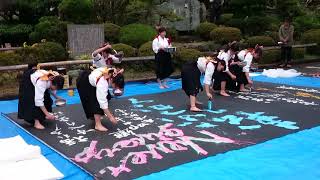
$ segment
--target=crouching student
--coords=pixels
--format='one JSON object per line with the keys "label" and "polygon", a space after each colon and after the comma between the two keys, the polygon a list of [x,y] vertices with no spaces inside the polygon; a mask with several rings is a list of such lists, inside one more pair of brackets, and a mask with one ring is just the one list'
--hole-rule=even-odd
{"label": "crouching student", "polygon": [[258,60],[261,58],[262,54],[262,46],[256,45],[254,49],[252,48],[246,49],[241,51],[237,54],[238,62],[236,62],[238,67],[239,68],[235,67],[235,73],[238,78],[237,77],[237,82],[239,86],[239,90],[242,92],[244,92],[249,91],[244,87],[247,85],[251,86],[253,85],[253,81],[251,79],[249,75],[251,65],[252,65],[253,60],[259,61]]}
{"label": "crouching student", "polygon": [[98,67],[96,68],[103,67],[110,67],[114,64],[112,63],[121,63],[122,58],[122,54],[113,55],[112,53],[113,51],[112,47],[109,43],[105,43],[105,44],[98,49],[97,49],[92,53],[93,61],[93,66]]}
{"label": "crouching student", "polygon": [[105,68],[98,68],[92,71],[82,71],[77,81],[77,87],[82,105],[87,118],[90,119],[94,119],[95,123],[95,129],[99,131],[107,131],[108,129],[102,125],[101,120],[105,114],[109,120],[114,124],[118,123],[113,115],[109,109],[109,104],[108,102],[111,98],[108,88],[110,83],[113,88],[115,95],[120,96],[123,94],[124,83],[123,70],[116,70],[118,69],[103,67]]}
{"label": "crouching student", "polygon": [[212,92],[211,94],[210,88],[214,74],[215,71],[223,71],[225,67],[225,63],[224,61],[220,61],[216,62],[212,57],[200,57],[197,61],[193,62],[186,63],[182,68],[181,74],[182,82],[182,88],[190,99],[190,111],[195,112],[203,111],[197,107],[196,104],[202,104],[197,101],[196,97],[199,92],[203,90],[200,80],[201,74],[203,73],[205,74],[204,79],[205,88],[206,94],[209,99],[213,98]]}
{"label": "crouching student", "polygon": [[21,82],[19,93],[18,118],[23,119],[34,126],[34,128],[39,129],[46,129],[43,125],[43,121],[48,120],[55,120],[55,116],[51,113],[52,111],[52,107],[53,101],[50,96],[50,92],[56,98],[60,98],[55,94],[56,90],[62,89],[64,84],[64,80],[63,76],[59,75],[59,73],[52,71],[41,70],[37,70],[31,67],[31,68],[24,72]]}
{"label": "crouching student", "polygon": [[214,82],[214,86],[213,86],[215,90],[219,90],[220,88],[220,95],[225,96],[230,96],[226,91],[226,89],[230,90],[234,90],[234,85],[237,77],[229,70],[229,65],[231,65],[235,56],[237,50],[237,46],[236,42],[231,42],[233,43],[228,44],[225,50],[219,52],[218,56],[216,57],[220,60],[226,61],[225,62],[226,66],[225,71],[220,72],[216,72]]}

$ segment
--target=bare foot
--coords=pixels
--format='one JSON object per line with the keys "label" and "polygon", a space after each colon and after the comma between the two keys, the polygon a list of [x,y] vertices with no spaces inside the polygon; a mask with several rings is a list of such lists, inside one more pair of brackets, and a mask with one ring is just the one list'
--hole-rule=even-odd
{"label": "bare foot", "polygon": [[190,110],[192,112],[202,112],[202,110],[196,107],[191,107]]}
{"label": "bare foot", "polygon": [[196,101],[196,104],[200,105],[204,104],[202,102],[198,101]]}
{"label": "bare foot", "polygon": [[39,121],[35,121],[34,126],[34,128],[41,130],[45,129],[45,128]]}
{"label": "bare foot", "polygon": [[163,85],[164,88],[169,88],[169,86],[167,85]]}
{"label": "bare foot", "polygon": [[160,89],[164,89],[165,87],[162,85],[159,86]]}
{"label": "bare foot", "polygon": [[230,95],[225,92],[220,92],[221,97],[222,96],[229,97]]}
{"label": "bare foot", "polygon": [[105,132],[109,130],[102,125],[96,125],[95,128],[95,130],[103,132]]}

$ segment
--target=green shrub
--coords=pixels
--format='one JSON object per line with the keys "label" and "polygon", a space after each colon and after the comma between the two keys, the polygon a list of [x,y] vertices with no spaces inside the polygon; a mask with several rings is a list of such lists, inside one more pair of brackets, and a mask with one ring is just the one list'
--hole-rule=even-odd
{"label": "green shrub", "polygon": [[30,25],[22,24],[19,24],[15,25],[0,25],[0,34],[3,43],[10,43],[14,46],[21,46],[23,43],[28,41],[29,39],[29,33],[31,33],[33,29],[34,28]]}
{"label": "green shrub", "polygon": [[266,36],[252,36],[254,37],[249,37],[247,40],[248,46],[251,47],[255,47],[256,43],[257,44],[265,46],[271,46],[275,45],[275,41],[270,37]]}
{"label": "green shrub", "polygon": [[174,43],[174,47],[175,46],[178,48],[180,48],[195,49],[201,52],[214,51],[222,47],[221,46],[221,45],[216,43],[213,41],[201,41],[203,42],[193,43]]}
{"label": "green shrub", "polygon": [[279,42],[279,36],[278,31],[266,31],[264,34],[264,35],[272,38],[276,43]]}
{"label": "green shrub", "polygon": [[91,23],[93,18],[93,2],[90,0],[62,0],[58,7],[60,16],[64,20],[76,23]]}
{"label": "green shrub", "polygon": [[219,27],[211,31],[210,35],[212,40],[216,42],[221,44],[225,44],[232,41],[239,41],[241,38],[241,33],[240,29],[231,27]]}
{"label": "green shrub", "polygon": [[0,66],[3,66],[14,65],[18,64],[22,62],[22,57],[19,55],[13,52],[1,52],[0,55]]}
{"label": "green shrub", "polygon": [[11,82],[16,82],[17,77],[17,73],[15,73],[17,72],[13,73],[9,72],[11,73],[1,73],[0,76],[0,85],[8,84],[9,81],[10,83],[11,84],[13,83]]}
{"label": "green shrub", "polygon": [[148,41],[150,42],[147,42],[140,46],[139,51],[138,49],[139,53],[139,56],[153,56],[154,54],[153,50],[152,49],[152,41]]}
{"label": "green shrub", "polygon": [[59,43],[51,42],[46,42],[44,43],[40,43],[37,47],[42,55],[43,53],[44,55],[43,60],[46,62],[58,61],[62,61],[67,59],[67,55],[66,51]]}
{"label": "green shrub", "polygon": [[127,25],[121,28],[120,35],[120,42],[123,43],[130,45],[137,48],[138,47],[144,43],[149,41],[153,39],[155,37],[156,33],[155,29],[151,26],[142,24],[129,24],[131,25]]}
{"label": "green shrub", "polygon": [[293,59],[303,59],[305,55],[306,50],[304,49],[306,48],[293,48],[293,53],[292,51],[293,54],[292,55]]}
{"label": "green shrub", "polygon": [[218,28],[216,27],[218,26],[213,23],[207,22],[203,22],[202,24],[201,22],[199,26],[198,26],[196,31],[200,36],[201,37],[206,40],[210,39],[210,32],[216,28]]}
{"label": "green shrub", "polygon": [[202,55],[202,53],[201,52],[195,49],[179,48],[175,54],[174,55],[174,59],[180,68],[183,64],[184,64],[189,61],[196,60],[198,60],[196,59]]}
{"label": "green shrub", "polygon": [[242,31],[244,32],[246,24],[245,20],[241,18],[233,18],[228,21],[226,23],[227,26],[238,28]]}
{"label": "green shrub", "polygon": [[40,63],[47,62],[62,61],[67,59],[67,54],[65,50],[60,44],[53,42],[46,42],[44,43],[40,43],[30,47],[25,47],[16,51],[24,60],[23,64],[24,63],[33,62],[38,62]]}
{"label": "green shrub", "polygon": [[166,36],[170,38],[172,39],[170,40],[177,40],[179,35],[178,34],[177,30],[174,28],[167,28],[166,31],[167,35]]}
{"label": "green shrub", "polygon": [[271,23],[270,24],[271,20],[269,17],[254,16],[247,18],[245,25],[245,33],[251,35],[260,35],[269,28]]}
{"label": "green shrub", "polygon": [[226,23],[228,26],[233,27],[239,28],[243,33],[249,35],[253,36],[258,35],[262,35],[263,33],[264,32],[270,30],[274,31],[278,31],[279,27],[279,20],[273,17],[259,16],[250,16],[252,17],[244,18],[233,18]]}
{"label": "green shrub", "polygon": [[227,14],[222,14],[220,17],[220,18],[217,23],[220,24],[225,24],[231,20],[232,19],[234,15],[231,13],[225,13]]}
{"label": "green shrub", "polygon": [[268,64],[272,63],[277,62],[281,59],[281,53],[280,49],[273,49],[271,50],[265,50],[264,49],[263,54],[261,58],[258,63],[261,64]]}
{"label": "green shrub", "polygon": [[313,29],[311,30],[310,30],[306,32],[302,35],[302,41],[305,43],[317,43],[317,46],[313,47],[307,48],[307,52],[309,53],[316,54],[320,54],[320,29]]}
{"label": "green shrub", "polygon": [[308,15],[304,15],[306,16],[301,16],[294,18],[294,19],[293,23],[296,36],[300,37],[303,33],[307,31],[307,30],[320,28],[320,21],[319,17]]}
{"label": "green shrub", "polygon": [[127,57],[132,57],[136,56],[136,52],[135,48],[132,47],[128,45],[119,43],[120,44],[116,44],[112,45],[112,48],[116,50],[117,52],[122,51],[124,52],[124,56]]}
{"label": "green shrub", "polygon": [[49,17],[44,17],[40,18],[39,22],[35,27],[35,31],[30,34],[29,37],[32,43],[40,42],[42,39],[46,39],[47,41],[51,41],[60,43],[61,45],[65,46],[67,41],[67,22],[58,20],[58,17],[51,16]]}
{"label": "green shrub", "polygon": [[115,24],[109,23],[105,23],[104,25],[105,41],[109,42],[116,43],[119,41],[120,31],[121,27]]}

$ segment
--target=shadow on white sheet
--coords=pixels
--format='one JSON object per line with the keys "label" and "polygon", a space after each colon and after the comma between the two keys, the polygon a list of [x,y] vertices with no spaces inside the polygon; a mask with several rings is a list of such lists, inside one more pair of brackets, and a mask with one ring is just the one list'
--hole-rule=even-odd
{"label": "shadow on white sheet", "polygon": [[56,169],[41,153],[40,147],[27,144],[20,136],[13,137],[4,139],[0,139],[0,180],[16,180],[27,179],[34,180],[48,180],[59,179],[63,178],[63,174]]}

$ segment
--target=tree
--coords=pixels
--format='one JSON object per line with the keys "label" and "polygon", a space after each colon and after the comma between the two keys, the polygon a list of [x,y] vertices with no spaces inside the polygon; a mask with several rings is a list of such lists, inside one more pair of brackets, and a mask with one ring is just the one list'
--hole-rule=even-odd
{"label": "tree", "polygon": [[291,18],[296,16],[301,15],[302,12],[299,0],[278,0],[277,2],[277,6],[276,6],[278,14],[283,18],[284,17],[291,17]]}
{"label": "tree", "polygon": [[267,0],[231,0],[230,2],[230,6],[233,10],[235,16],[237,17],[256,16],[263,15],[265,12],[267,5]]}
{"label": "tree", "polygon": [[93,20],[93,4],[92,0],[62,0],[58,7],[59,12],[59,16],[64,20],[76,23],[91,23]]}
{"label": "tree", "polygon": [[122,23],[125,18],[123,18],[125,13],[126,6],[129,4],[130,0],[93,0],[93,8],[99,21],[102,22],[110,22],[116,24],[122,24]]}
{"label": "tree", "polygon": [[0,17],[1,17],[6,21],[11,21],[13,20],[13,16],[17,14],[14,6],[16,4],[16,0],[2,0],[2,2],[0,4]]}
{"label": "tree", "polygon": [[48,16],[57,15],[57,10],[58,4],[62,1],[60,0],[2,0],[1,4],[0,5],[0,15],[4,20],[9,21],[13,21],[14,17],[21,23],[29,24],[33,24],[37,23],[39,19],[43,16]]}

